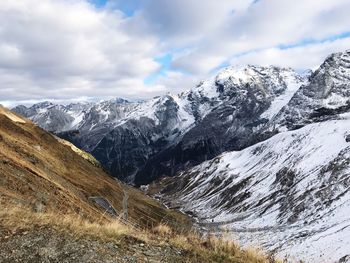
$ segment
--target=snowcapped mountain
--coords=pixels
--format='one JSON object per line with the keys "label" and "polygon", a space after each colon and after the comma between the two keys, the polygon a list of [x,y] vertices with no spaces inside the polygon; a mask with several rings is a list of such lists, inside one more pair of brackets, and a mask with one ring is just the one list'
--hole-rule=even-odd
{"label": "snowcapped mountain", "polygon": [[67,106],[54,104],[50,102],[45,101],[34,105],[28,108],[27,106],[19,105],[11,110],[25,117],[30,119],[44,129],[50,131],[55,132],[59,132],[67,130],[75,129],[83,118],[84,114],[88,109],[92,107],[92,104],[88,103],[74,103]]}
{"label": "snowcapped mountain", "polygon": [[279,108],[287,104],[289,99],[301,84],[307,83],[307,79],[300,76],[291,69],[272,67],[247,66],[242,68],[229,68],[222,71],[215,77],[201,83],[195,88],[180,95],[182,99],[192,110],[192,114],[195,118],[196,122],[180,139],[177,143],[170,146],[165,151],[150,158],[143,170],[136,175],[135,181],[139,184],[148,183],[151,179],[166,175],[171,175],[178,171],[200,163],[205,160],[211,159],[224,151],[241,149],[271,136],[273,132],[267,131],[263,133],[261,131],[273,116],[278,113]]}
{"label": "snowcapped mountain", "polygon": [[54,132],[94,155],[114,176],[139,185],[147,183],[163,175],[174,175],[177,171],[187,168],[214,157],[224,151],[243,148],[272,135],[267,132],[262,135],[259,131],[289,100],[294,93],[306,80],[291,69],[272,67],[245,66],[247,67],[233,67],[222,70],[217,76],[202,82],[192,89],[177,95],[166,95],[142,102],[130,102],[121,99],[105,101],[93,104],[89,103],[72,104],[65,106],[52,104],[47,102],[35,105],[29,108],[18,106],[12,110],[32,120],[43,128]]}
{"label": "snowcapped mountain", "polygon": [[290,129],[299,127],[312,122],[325,120],[338,115],[344,112],[348,112],[350,108],[349,102],[350,98],[350,91],[349,87],[350,77],[350,56],[348,52],[334,54],[328,57],[318,70],[315,71],[310,78],[310,82],[309,85],[302,86],[294,95],[288,105],[281,110],[276,118],[275,122],[280,126],[285,126]]}
{"label": "snowcapped mountain", "polygon": [[[227,231],[244,244],[254,244],[276,252],[281,256],[287,255],[306,262],[347,262],[350,258],[350,95],[350,51],[331,55],[309,78],[309,82],[300,87],[285,106],[279,107],[279,111],[269,115],[271,119],[263,125],[261,132],[274,131],[275,135],[263,141],[242,149],[224,153],[163,182],[161,195],[170,205],[196,215],[206,227],[220,232]],[[268,110],[259,116],[267,115]]]}

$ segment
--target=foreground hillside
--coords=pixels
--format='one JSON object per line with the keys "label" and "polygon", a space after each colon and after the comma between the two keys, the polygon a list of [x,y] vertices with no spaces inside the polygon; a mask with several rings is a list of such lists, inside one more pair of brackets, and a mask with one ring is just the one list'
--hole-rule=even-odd
{"label": "foreground hillside", "polygon": [[271,263],[278,262],[271,256],[267,257],[260,251],[249,249],[242,250],[236,243],[226,241],[210,236],[204,238],[193,232],[183,234],[174,232],[167,225],[160,225],[151,229],[136,229],[130,225],[126,225],[117,220],[107,223],[90,222],[71,214],[61,215],[54,213],[38,213],[19,207],[0,210],[0,263],[25,262],[55,262],[63,263],[82,262],[95,263],[118,262],[170,262],[207,263],[216,262],[239,263]]}
{"label": "foreground hillside", "polygon": [[[168,209],[136,190],[118,182],[104,173],[92,157],[69,144],[65,143],[26,120],[1,107],[0,108],[0,262],[95,262],[234,262],[275,262],[262,254],[252,250],[242,250],[236,244],[208,236],[204,238],[191,229],[191,223],[187,217],[180,213]],[[128,193],[128,220],[124,219],[122,205],[125,193]]]}

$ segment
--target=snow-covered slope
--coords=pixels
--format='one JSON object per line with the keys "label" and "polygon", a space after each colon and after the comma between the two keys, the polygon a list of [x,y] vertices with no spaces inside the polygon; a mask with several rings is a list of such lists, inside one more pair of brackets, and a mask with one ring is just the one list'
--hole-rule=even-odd
{"label": "snow-covered slope", "polygon": [[174,206],[180,206],[184,211],[196,214],[202,222],[208,222],[207,227],[218,227],[225,231],[229,230],[233,237],[239,238],[242,243],[262,246],[270,250],[277,250],[280,256],[290,254],[307,262],[311,259],[317,263],[321,255],[323,262],[332,262],[346,255],[350,250],[350,139],[350,113],[344,119],[311,124],[297,130],[281,133],[265,141],[240,151],[225,153],[186,172],[175,178],[170,191],[166,191],[168,200],[177,200],[170,203]]}

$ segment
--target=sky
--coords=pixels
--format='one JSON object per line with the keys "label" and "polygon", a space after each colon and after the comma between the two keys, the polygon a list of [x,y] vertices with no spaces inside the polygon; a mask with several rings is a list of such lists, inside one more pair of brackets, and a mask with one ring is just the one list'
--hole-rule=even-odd
{"label": "sky", "polygon": [[6,106],[48,100],[63,102],[120,97],[131,99],[145,99],[170,92],[175,94],[194,86],[201,80],[213,75],[223,67],[249,64],[291,67],[297,70],[316,69],[329,54],[350,49],[350,0],[39,0],[0,0],[0,103]]}

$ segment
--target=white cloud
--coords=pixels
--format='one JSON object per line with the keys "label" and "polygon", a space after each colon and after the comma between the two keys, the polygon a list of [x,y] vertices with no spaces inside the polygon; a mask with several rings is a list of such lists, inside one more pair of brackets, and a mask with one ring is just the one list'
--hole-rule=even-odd
{"label": "white cloud", "polygon": [[200,76],[196,76],[182,73],[177,71],[168,71],[165,75],[158,78],[156,82],[157,86],[162,87],[164,91],[167,91],[173,94],[177,94],[194,86],[201,78]]}
{"label": "white cloud", "polygon": [[151,28],[163,36],[168,36],[171,40],[178,39],[194,39],[203,35],[222,26],[233,12],[246,9],[254,0],[222,0],[218,1],[214,0],[178,0],[174,1],[168,0],[154,0],[152,1],[146,1],[142,9],[138,14],[149,22]]}
{"label": "white cloud", "polygon": [[[129,96],[142,89],[144,78],[159,69],[159,64],[155,62],[153,58],[157,53],[157,39],[151,35],[135,34],[128,32],[129,22],[120,11],[104,10],[98,10],[83,0],[47,0],[35,1],[29,0],[13,1],[2,0],[0,4],[0,76],[1,100],[53,98],[82,96]],[[153,92],[159,92],[156,88]]]}
{"label": "white cloud", "polygon": [[[309,39],[320,40],[349,31],[350,25],[350,21],[347,10],[350,10],[350,2],[347,0],[322,0],[318,1],[310,0],[306,0],[298,2],[290,0],[261,0],[246,9],[233,13],[225,24],[221,25],[217,31],[207,33],[202,40],[200,45],[190,53],[178,58],[172,63],[175,68],[189,71],[195,74],[203,74],[213,69],[230,58],[240,54],[263,49],[273,48],[280,45],[284,45],[295,44]],[[301,60],[305,58],[298,58]]]}
{"label": "white cloud", "polygon": [[325,59],[329,54],[337,52],[341,52],[350,48],[350,37],[331,41],[327,41],[322,43],[312,44],[285,49],[274,48],[270,48],[259,51],[253,52],[240,56],[233,58],[230,62],[230,64],[237,65],[245,64],[268,65],[273,65],[285,67],[289,67],[302,70],[305,69],[310,69],[315,70]]}
{"label": "white cloud", "polygon": [[[330,53],[350,48],[350,38],[336,39],[334,36],[350,31],[350,20],[347,13],[350,8],[350,0],[305,0],[301,1],[281,0],[138,0],[110,0],[105,8],[96,8],[86,0],[24,0],[18,1],[0,0],[0,101],[56,99],[63,100],[85,97],[110,97],[147,98],[170,91],[174,93],[191,87],[199,80],[206,77],[223,64],[272,64],[303,69],[316,67]],[[173,59],[169,68],[161,70],[161,64],[154,59],[170,52]],[[117,8],[123,9],[128,5],[137,8],[132,16],[127,16]],[[145,85],[144,80],[157,72],[161,72],[152,85]],[[296,47],[285,49],[278,48],[282,45]],[[299,45],[304,42],[313,44]]]}

